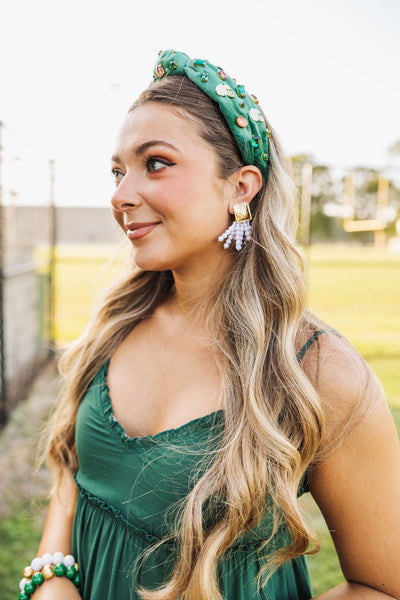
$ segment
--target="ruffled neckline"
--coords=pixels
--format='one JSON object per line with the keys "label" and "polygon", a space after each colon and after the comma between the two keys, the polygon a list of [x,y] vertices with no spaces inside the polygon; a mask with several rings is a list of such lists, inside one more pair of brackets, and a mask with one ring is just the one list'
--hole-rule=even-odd
{"label": "ruffled neckline", "polygon": [[107,382],[108,368],[111,359],[108,359],[98,373],[100,388],[100,393],[102,405],[105,417],[112,428],[118,436],[124,443],[129,445],[140,444],[147,445],[167,441],[176,441],[193,433],[197,433],[202,430],[209,430],[217,425],[219,433],[221,430],[221,426],[224,420],[224,410],[220,409],[194,419],[178,427],[165,430],[153,435],[147,435],[130,437],[123,427],[115,417],[113,411],[112,402],[109,389]]}

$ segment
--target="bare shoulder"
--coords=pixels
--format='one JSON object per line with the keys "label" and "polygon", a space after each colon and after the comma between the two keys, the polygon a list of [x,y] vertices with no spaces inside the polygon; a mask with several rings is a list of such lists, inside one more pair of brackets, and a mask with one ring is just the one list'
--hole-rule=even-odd
{"label": "bare shoulder", "polygon": [[325,416],[325,433],[323,444],[329,446],[345,436],[351,428],[380,408],[388,411],[386,398],[381,384],[366,362],[350,342],[342,334],[326,325],[309,336],[309,331],[303,332],[300,340],[306,344],[308,339],[312,342],[300,360],[302,368],[318,392]]}
{"label": "bare shoulder", "polygon": [[398,533],[400,526],[400,446],[396,429],[382,387],[361,356],[346,339],[333,333],[327,333],[319,336],[319,345],[310,348],[304,358],[308,363],[305,368],[310,374],[318,391],[325,416],[326,427],[321,451],[310,468],[309,487],[324,516],[332,535],[344,574],[347,580],[363,584],[400,599],[400,578],[398,566],[400,562],[400,543]]}

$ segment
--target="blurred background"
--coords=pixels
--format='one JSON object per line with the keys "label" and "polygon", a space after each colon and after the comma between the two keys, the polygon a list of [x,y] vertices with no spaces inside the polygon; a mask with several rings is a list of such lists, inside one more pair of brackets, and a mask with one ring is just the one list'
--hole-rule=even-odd
{"label": "blurred background", "polygon": [[[149,4],[120,0],[107,5],[88,0],[61,2],[15,0],[0,7],[0,476],[3,484],[0,494],[0,570],[5,600],[15,597],[23,563],[35,554],[45,512],[48,475],[43,469],[35,481],[32,473],[33,455],[40,427],[54,403],[59,385],[55,369],[58,350],[81,335],[99,292],[125,267],[120,233],[112,219],[109,203],[113,185],[109,166],[116,136],[128,107],[152,79],[152,71],[159,49],[173,48],[218,64],[256,95],[292,161],[299,199],[300,219],[298,238],[308,261],[309,307],[350,339],[383,382],[397,425],[400,429],[400,207],[400,5],[398,0],[254,0],[247,5],[237,0],[205,1],[193,4],[177,0],[172,5],[156,0]],[[321,538],[322,552],[309,560],[317,594],[342,580],[332,543],[321,515],[309,498],[304,507]]]}

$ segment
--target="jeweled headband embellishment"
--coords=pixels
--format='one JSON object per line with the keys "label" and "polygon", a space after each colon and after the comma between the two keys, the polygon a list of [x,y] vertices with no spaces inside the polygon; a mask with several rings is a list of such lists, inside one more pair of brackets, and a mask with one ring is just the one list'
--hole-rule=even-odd
{"label": "jeweled headband embellishment", "polygon": [[264,122],[264,119],[261,113],[258,109],[253,109],[250,109],[250,116],[254,121],[259,122]]}
{"label": "jeweled headband embellishment", "polygon": [[221,79],[225,81],[226,81],[227,77],[226,73],[221,69],[218,69],[217,72],[217,74],[220,78]]}
{"label": "jeweled headband embellishment", "polygon": [[267,129],[263,115],[259,109],[257,96],[247,93],[244,85],[237,83],[235,79],[230,77],[225,70],[204,59],[192,59],[184,53],[171,50],[160,51],[154,70],[153,80],[160,80],[169,76],[186,76],[213,100],[217,103],[237,143],[243,159],[244,164],[256,165],[266,178],[268,173],[269,159],[269,143],[270,131]]}
{"label": "jeweled headband embellishment", "polygon": [[156,68],[156,73],[159,78],[162,78],[165,74],[165,72],[164,68],[162,64],[158,64]]}
{"label": "jeweled headband embellishment", "polygon": [[240,128],[245,128],[248,126],[248,122],[246,118],[242,116],[238,116],[236,119],[237,126],[238,124]]}
{"label": "jeweled headband embellishment", "polygon": [[217,95],[222,97],[227,95],[226,87],[225,84],[218,84],[215,89]]}
{"label": "jeweled headband embellishment", "polygon": [[257,97],[253,94],[250,94],[250,97],[256,105],[258,105],[258,101]]}
{"label": "jeweled headband embellishment", "polygon": [[235,98],[235,95],[231,87],[226,84],[218,84],[215,89],[215,91],[217,95],[222,97],[227,96],[231,98]]}

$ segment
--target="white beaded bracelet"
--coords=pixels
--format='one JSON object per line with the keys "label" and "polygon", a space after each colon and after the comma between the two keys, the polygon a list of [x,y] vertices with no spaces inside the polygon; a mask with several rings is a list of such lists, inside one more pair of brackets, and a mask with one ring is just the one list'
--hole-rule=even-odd
{"label": "white beaded bracelet", "polygon": [[53,554],[47,553],[40,557],[34,558],[29,566],[25,567],[23,571],[23,579],[21,579],[19,586],[21,592],[19,595],[19,600],[29,600],[34,591],[46,580],[51,579],[54,575],[60,577],[64,575],[72,581],[79,588],[80,582],[79,566],[72,555],[64,556],[63,552],[57,552]]}

